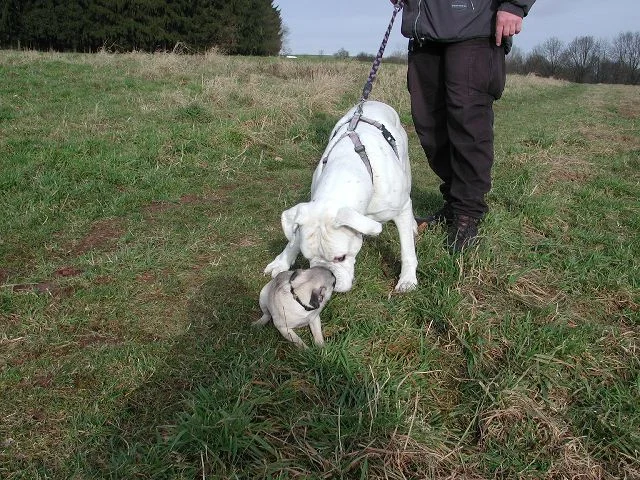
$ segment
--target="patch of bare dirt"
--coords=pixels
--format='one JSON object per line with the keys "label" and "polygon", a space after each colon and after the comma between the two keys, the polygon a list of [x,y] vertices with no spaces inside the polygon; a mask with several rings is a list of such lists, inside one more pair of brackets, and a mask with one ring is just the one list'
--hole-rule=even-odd
{"label": "patch of bare dirt", "polygon": [[569,156],[550,156],[541,163],[548,167],[547,181],[550,184],[573,182],[580,183],[584,182],[597,173],[596,167],[591,163],[583,159]]}
{"label": "patch of bare dirt", "polygon": [[117,241],[124,233],[124,228],[119,219],[104,219],[96,222],[92,225],[90,230],[84,237],[79,240],[74,242],[70,249],[71,253],[77,255],[81,255],[92,250],[107,250],[113,247]]}
{"label": "patch of bare dirt", "polygon": [[7,269],[3,268],[0,268],[0,284],[5,284],[10,277],[11,276],[11,272]]}
{"label": "patch of bare dirt", "polygon": [[63,286],[53,281],[42,281],[44,282],[15,284],[11,286],[12,292],[19,293],[36,293],[47,294],[58,298],[71,296],[75,291],[75,286]]}
{"label": "patch of bare dirt", "polygon": [[146,218],[153,217],[157,214],[165,212],[186,205],[196,205],[200,204],[205,205],[210,204],[218,207],[229,203],[229,199],[228,192],[232,191],[237,188],[237,185],[228,185],[215,192],[207,192],[201,195],[191,194],[182,195],[178,201],[169,201],[155,200],[143,208]]}
{"label": "patch of bare dirt", "polygon": [[231,243],[232,246],[241,247],[251,247],[255,246],[259,244],[259,240],[254,237],[250,236],[246,236],[238,239],[238,241]]}
{"label": "patch of bare dirt", "polygon": [[[54,279],[48,279],[40,282],[28,283],[22,283],[10,285],[12,292],[20,293],[21,292],[42,293],[57,297],[66,297],[72,295],[75,290],[75,287],[70,285],[61,285]],[[56,270],[53,274],[53,277],[64,278],[68,278],[81,275],[85,271],[73,266],[66,266]]]}
{"label": "patch of bare dirt", "polygon": [[78,345],[84,348],[95,346],[106,345],[119,345],[123,343],[123,339],[108,335],[97,332],[90,332],[90,333],[80,336],[77,340]]}
{"label": "patch of bare dirt", "polygon": [[84,271],[80,269],[72,266],[66,266],[68,267],[63,267],[55,271],[55,275],[61,277],[71,277],[81,275]]}

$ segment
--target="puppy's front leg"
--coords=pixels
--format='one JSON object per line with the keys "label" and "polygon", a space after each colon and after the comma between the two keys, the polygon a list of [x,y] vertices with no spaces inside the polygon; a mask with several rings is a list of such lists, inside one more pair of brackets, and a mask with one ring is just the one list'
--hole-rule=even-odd
{"label": "puppy's front leg", "polygon": [[293,329],[285,326],[277,326],[278,330],[279,330],[283,337],[292,342],[297,346],[304,349],[308,348],[302,339],[297,335]]}
{"label": "puppy's front leg", "polygon": [[300,252],[299,242],[295,234],[291,241],[286,245],[284,249],[272,262],[268,264],[264,271],[265,274],[270,274],[274,277],[283,271],[287,271],[294,262]]}
{"label": "puppy's front leg", "polygon": [[413,214],[412,203],[410,199],[408,201],[400,214],[393,220],[398,230],[401,250],[401,271],[399,280],[395,288],[396,292],[403,292],[415,289],[417,285],[417,259],[415,247],[415,236],[417,233],[417,225]]}
{"label": "puppy's front leg", "polygon": [[315,345],[319,347],[324,347],[324,340],[322,331],[321,326],[320,316],[319,314],[311,318],[309,322],[309,326],[314,340]]}

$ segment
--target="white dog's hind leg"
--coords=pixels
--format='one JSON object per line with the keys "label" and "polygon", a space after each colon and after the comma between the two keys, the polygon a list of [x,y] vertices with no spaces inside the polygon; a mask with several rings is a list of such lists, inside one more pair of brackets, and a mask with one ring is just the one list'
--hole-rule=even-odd
{"label": "white dog's hind leg", "polygon": [[322,331],[321,326],[320,316],[316,315],[309,321],[309,325],[314,341],[315,345],[319,347],[324,347],[324,340]]}
{"label": "white dog's hind leg", "polygon": [[265,274],[271,274],[273,278],[283,271],[287,271],[294,262],[300,252],[299,244],[295,238],[287,244],[284,249],[272,262],[268,264],[264,271]]}
{"label": "white dog's hind leg", "polygon": [[400,214],[396,217],[393,220],[398,230],[401,250],[401,271],[399,280],[395,288],[396,292],[405,292],[415,289],[417,285],[417,278],[416,273],[418,265],[415,247],[415,236],[417,233],[417,225],[413,213],[412,203],[409,199]]}

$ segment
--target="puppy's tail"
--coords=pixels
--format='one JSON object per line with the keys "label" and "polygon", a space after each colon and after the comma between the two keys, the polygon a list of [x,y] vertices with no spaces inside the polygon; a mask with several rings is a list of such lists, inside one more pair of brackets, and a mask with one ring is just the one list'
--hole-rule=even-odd
{"label": "puppy's tail", "polygon": [[266,313],[264,313],[262,317],[252,323],[252,326],[263,326],[267,324],[272,319],[270,314]]}

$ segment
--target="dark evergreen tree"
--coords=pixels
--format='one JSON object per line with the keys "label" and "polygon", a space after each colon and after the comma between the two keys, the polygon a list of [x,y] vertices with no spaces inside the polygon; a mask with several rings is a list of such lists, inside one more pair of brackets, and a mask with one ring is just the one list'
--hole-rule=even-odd
{"label": "dark evergreen tree", "polygon": [[0,8],[0,45],[15,46],[19,46],[20,34],[22,30],[22,8],[24,3],[19,0],[6,0]]}
{"label": "dark evergreen tree", "polygon": [[283,32],[280,13],[270,0],[24,0],[3,0],[0,10],[0,47],[25,47],[29,48],[82,51],[94,51],[103,47],[120,51],[137,50],[153,51],[158,50],[170,50],[179,42],[186,44],[191,51],[203,51],[215,46],[228,54],[258,55],[274,55],[280,52]]}

